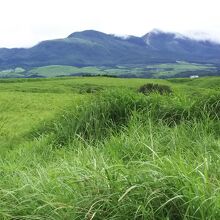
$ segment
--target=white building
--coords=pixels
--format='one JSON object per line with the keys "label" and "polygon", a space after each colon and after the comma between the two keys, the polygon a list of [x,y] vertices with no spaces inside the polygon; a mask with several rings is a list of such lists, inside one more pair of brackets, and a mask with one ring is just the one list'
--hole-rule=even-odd
{"label": "white building", "polygon": [[200,77],[197,75],[191,75],[190,77],[191,79],[198,78]]}

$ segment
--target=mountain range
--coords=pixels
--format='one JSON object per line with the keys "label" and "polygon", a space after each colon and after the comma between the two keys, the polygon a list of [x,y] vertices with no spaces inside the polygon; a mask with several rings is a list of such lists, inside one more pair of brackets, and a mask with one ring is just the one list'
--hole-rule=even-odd
{"label": "mountain range", "polygon": [[121,37],[92,30],[87,30],[80,32],[75,32],[63,39],[59,39],[43,41],[30,48],[16,48],[10,49],[4,48],[0,48],[0,68],[29,67],[34,67],[52,65],[90,66],[99,66],[104,65],[109,66],[123,64],[141,64],[164,63],[170,63],[178,61],[182,61],[199,63],[220,64],[220,44],[218,43],[207,40],[197,40],[175,33],[170,33],[154,30],[141,37],[133,36]]}

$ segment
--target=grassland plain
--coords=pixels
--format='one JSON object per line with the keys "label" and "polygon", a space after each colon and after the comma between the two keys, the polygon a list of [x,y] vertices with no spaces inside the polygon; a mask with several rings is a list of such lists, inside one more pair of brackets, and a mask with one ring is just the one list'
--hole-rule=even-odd
{"label": "grassland plain", "polygon": [[31,78],[42,77],[49,78],[65,76],[93,75],[108,75],[118,77],[132,78],[136,77],[147,78],[156,78],[183,77],[188,77],[191,75],[199,75],[203,76],[208,75],[219,75],[219,69],[217,66],[210,64],[202,64],[182,62],[178,62],[176,63],[157,64],[141,65],[132,65],[100,66],[88,66],[82,67],[59,65],[53,65],[23,69],[23,68],[8,69],[0,71],[0,78],[18,78],[27,77]]}
{"label": "grassland plain", "polygon": [[[220,219],[220,112],[220,95],[219,90],[220,78],[214,77],[191,79],[150,80],[146,79],[122,79],[98,77],[75,77],[73,78],[39,79],[10,79],[0,80],[0,219],[54,219],[157,219],[172,220],[191,219],[214,220]],[[157,83],[172,87],[173,93],[161,95],[153,92],[146,95],[137,92],[139,87],[147,83]]]}

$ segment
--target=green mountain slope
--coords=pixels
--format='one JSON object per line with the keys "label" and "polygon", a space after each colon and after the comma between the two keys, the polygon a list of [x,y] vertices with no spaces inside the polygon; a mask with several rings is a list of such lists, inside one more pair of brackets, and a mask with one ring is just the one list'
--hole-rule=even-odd
{"label": "green mountain slope", "polygon": [[86,31],[73,33],[66,38],[46,41],[41,42],[33,47],[24,49],[24,48],[7,49],[5,48],[0,49],[0,66],[2,69],[7,68],[13,68],[20,66],[24,68],[27,67],[32,67],[54,65],[85,66],[97,66],[104,65],[113,66],[121,64],[141,64],[164,63],[170,63],[182,60],[189,62],[220,64],[220,46],[219,44],[207,41],[198,41],[182,36],[180,37],[175,34],[156,31],[153,31],[141,37],[130,36],[125,38],[107,34],[91,30]]}

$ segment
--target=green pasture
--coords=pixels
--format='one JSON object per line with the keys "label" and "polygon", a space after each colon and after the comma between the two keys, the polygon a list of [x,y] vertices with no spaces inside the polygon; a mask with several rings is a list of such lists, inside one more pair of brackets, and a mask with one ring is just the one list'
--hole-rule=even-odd
{"label": "green pasture", "polygon": [[[77,219],[101,220],[105,219],[116,220],[139,219],[160,220],[215,220],[220,219],[220,95],[220,77],[209,77],[194,79],[133,79],[101,77],[63,77],[59,78],[15,79],[0,79],[0,220],[57,220],[64,219],[68,220]],[[63,67],[54,66],[47,68],[37,68],[31,73],[50,77],[50,70],[55,74],[65,74],[71,71],[79,71],[74,67]],[[157,90],[143,92],[139,89],[143,84],[152,84],[167,85],[172,93],[161,92]],[[83,71],[93,72],[95,67],[87,67]]]}
{"label": "green pasture", "polygon": [[[41,77],[45,78],[49,78],[69,76],[94,75],[106,75],[118,77],[129,78],[139,77],[140,78],[163,78],[176,77],[174,76],[181,77],[183,74],[184,77],[188,77],[191,75],[198,75],[204,76],[204,70],[206,73],[205,75],[213,74],[218,75],[217,67],[213,65],[209,64],[201,64],[182,62],[176,62],[178,63],[173,63],[141,65],[125,65],[111,66],[90,66],[82,67],[59,65],[54,65],[38,67],[28,68],[26,69],[18,67],[14,69],[8,69],[0,71],[0,78],[19,78],[23,77],[36,78]],[[184,75],[184,74],[188,73],[188,75]]]}

